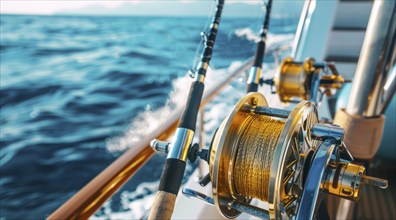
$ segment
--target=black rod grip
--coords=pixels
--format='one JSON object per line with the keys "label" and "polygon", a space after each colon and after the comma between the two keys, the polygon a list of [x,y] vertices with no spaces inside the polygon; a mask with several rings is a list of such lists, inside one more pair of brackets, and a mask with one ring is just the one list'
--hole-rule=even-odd
{"label": "black rod grip", "polygon": [[253,92],[257,92],[258,90],[258,84],[254,83],[251,83],[247,85],[247,93]]}
{"label": "black rod grip", "polygon": [[181,117],[180,122],[178,127],[180,128],[184,128],[189,129],[195,132],[197,117],[202,97],[204,89],[204,84],[198,81],[196,81],[192,83],[186,105],[186,108]]}
{"label": "black rod grip", "polygon": [[165,166],[163,172],[161,176],[160,182],[158,190],[170,193],[177,195],[180,188],[181,184],[183,178],[186,165],[186,162],[182,161],[183,160],[168,158],[165,163]]}
{"label": "black rod grip", "polygon": [[263,57],[264,59],[265,47],[265,42],[261,41],[259,43],[258,41],[257,48],[254,60],[253,66],[256,67],[260,67],[260,68],[262,67]]}

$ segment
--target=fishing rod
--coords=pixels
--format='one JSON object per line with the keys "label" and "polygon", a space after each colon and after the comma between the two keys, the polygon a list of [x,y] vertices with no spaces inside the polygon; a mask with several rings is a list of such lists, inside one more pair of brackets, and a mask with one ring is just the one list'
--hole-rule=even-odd
{"label": "fishing rod", "polygon": [[260,83],[262,64],[265,53],[266,43],[266,41],[270,16],[272,5],[272,0],[268,0],[268,3],[264,5],[266,5],[266,15],[263,23],[263,27],[261,31],[259,40],[257,44],[257,48],[255,56],[253,65],[250,70],[249,75],[249,77],[247,83],[247,93],[252,92],[257,92],[259,83]]}
{"label": "fishing rod", "polygon": [[149,219],[170,219],[172,215],[177,195],[181,185],[185,170],[186,162],[189,150],[192,143],[197,121],[197,117],[204,89],[204,82],[207,70],[211,59],[222,11],[224,4],[224,0],[218,0],[216,4],[216,11],[210,27],[210,31],[208,35],[204,34],[204,47],[199,64],[198,65],[194,81],[191,85],[190,90],[185,109],[182,115],[173,139],[172,143],[168,143],[156,140],[152,141],[151,145],[155,150],[164,151],[168,153],[167,157],[161,178],[157,194],[150,212]]}

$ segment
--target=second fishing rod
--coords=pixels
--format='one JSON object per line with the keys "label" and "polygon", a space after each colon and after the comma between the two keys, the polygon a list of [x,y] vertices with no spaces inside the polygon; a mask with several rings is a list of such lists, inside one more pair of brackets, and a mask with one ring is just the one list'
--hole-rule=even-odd
{"label": "second fishing rod", "polygon": [[269,1],[265,4],[266,8],[266,13],[261,32],[259,36],[259,40],[257,43],[257,47],[253,65],[250,70],[249,75],[247,82],[247,93],[252,92],[257,92],[260,81],[261,75],[262,65],[265,53],[267,35],[270,18],[270,16],[272,5],[272,0],[267,0]]}

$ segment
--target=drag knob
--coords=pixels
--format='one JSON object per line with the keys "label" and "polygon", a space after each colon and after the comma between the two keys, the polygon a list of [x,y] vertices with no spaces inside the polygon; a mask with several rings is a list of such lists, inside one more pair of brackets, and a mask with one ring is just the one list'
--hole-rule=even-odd
{"label": "drag knob", "polygon": [[359,199],[364,185],[370,185],[379,187],[383,189],[388,188],[388,181],[383,179],[378,178],[365,175],[365,170],[364,166],[344,162],[340,162],[336,167],[329,167],[327,174],[323,183],[321,184],[326,192],[340,197],[354,201],[358,201]]}

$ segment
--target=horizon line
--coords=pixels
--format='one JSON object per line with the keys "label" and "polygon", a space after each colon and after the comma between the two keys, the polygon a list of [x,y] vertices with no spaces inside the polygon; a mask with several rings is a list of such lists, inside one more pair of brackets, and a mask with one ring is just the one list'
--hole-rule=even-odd
{"label": "horizon line", "polygon": [[[154,15],[128,14],[77,14],[79,13],[73,14],[64,13],[44,14],[37,14],[17,13],[5,12],[7,13],[0,12],[0,16],[6,15],[4,16],[41,16],[45,17],[56,16],[74,17],[72,16],[89,17],[181,17],[202,18],[207,18],[207,16],[201,15],[178,15],[174,14],[164,15]],[[224,15],[225,18],[235,18],[258,19],[256,18],[258,17],[246,15],[248,16],[234,15]],[[298,16],[293,16],[289,17],[285,16],[275,16],[271,19],[294,19],[299,18],[299,14]]]}

